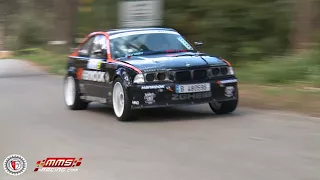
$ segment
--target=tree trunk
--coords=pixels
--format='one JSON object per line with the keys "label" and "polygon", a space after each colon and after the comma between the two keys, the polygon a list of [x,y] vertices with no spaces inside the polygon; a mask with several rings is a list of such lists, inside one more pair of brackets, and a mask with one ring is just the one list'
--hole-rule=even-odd
{"label": "tree trunk", "polygon": [[4,23],[0,22],[0,51],[4,50],[4,40],[5,42],[4,29],[3,24]]}
{"label": "tree trunk", "polygon": [[313,36],[315,32],[315,22],[314,22],[317,10],[315,0],[295,0],[293,15],[292,27],[291,42],[291,46],[294,52],[301,52],[299,51],[305,50],[311,47],[313,40]]}
{"label": "tree trunk", "polygon": [[6,8],[6,4],[5,0],[0,0],[0,10],[1,14],[0,19],[0,51],[4,50],[5,33],[5,24]]}
{"label": "tree trunk", "polygon": [[8,20],[8,16],[13,14],[17,8],[17,0],[0,0],[0,51],[5,49],[5,42],[7,34],[6,33],[8,30],[9,21]]}
{"label": "tree trunk", "polygon": [[76,24],[75,22],[76,20],[78,5],[78,0],[57,0],[53,1],[53,6],[52,11],[54,14],[54,19],[53,24],[54,24],[51,35],[51,41],[66,42],[66,44],[60,45],[54,45],[60,48],[57,49],[66,49],[71,46],[72,46],[73,42],[73,38],[75,30]]}
{"label": "tree trunk", "polygon": [[77,28],[77,18],[78,14],[79,0],[70,0],[71,6],[73,8],[70,8],[70,33],[69,31],[70,35],[70,41],[69,45],[74,46],[76,45],[75,38],[76,38]]}

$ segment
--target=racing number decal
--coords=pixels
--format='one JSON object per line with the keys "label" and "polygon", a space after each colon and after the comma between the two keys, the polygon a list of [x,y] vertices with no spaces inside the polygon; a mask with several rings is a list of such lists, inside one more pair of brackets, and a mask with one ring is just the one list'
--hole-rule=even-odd
{"label": "racing number decal", "polygon": [[97,69],[100,69],[101,67],[102,61],[99,61],[97,65]]}
{"label": "racing number decal", "polygon": [[100,59],[89,59],[88,63],[87,64],[87,68],[90,69],[95,69],[99,70],[101,68],[102,60]]}

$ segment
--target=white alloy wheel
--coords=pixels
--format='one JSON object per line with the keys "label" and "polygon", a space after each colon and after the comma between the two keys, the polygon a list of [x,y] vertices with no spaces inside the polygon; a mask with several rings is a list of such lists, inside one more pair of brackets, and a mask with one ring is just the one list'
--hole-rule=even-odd
{"label": "white alloy wheel", "polygon": [[121,117],[123,115],[125,103],[124,95],[124,91],[122,86],[120,82],[116,82],[113,88],[113,106],[115,114],[117,117]]}
{"label": "white alloy wheel", "polygon": [[75,81],[73,77],[72,76],[68,76],[70,77],[67,77],[64,87],[64,93],[65,101],[68,106],[70,106],[74,105],[76,96],[76,90]]}

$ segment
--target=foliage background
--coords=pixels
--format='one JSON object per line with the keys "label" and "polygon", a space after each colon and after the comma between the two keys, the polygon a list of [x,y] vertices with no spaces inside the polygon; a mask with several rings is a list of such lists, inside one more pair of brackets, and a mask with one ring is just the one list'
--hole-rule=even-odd
{"label": "foliage background", "polygon": [[[320,0],[187,0],[164,0],[164,19],[163,27],[175,28],[191,41],[203,41],[204,45],[200,50],[214,55],[223,57],[231,62],[233,66],[242,67],[237,69],[240,79],[251,82],[263,83],[311,82],[320,87],[320,59],[319,55],[320,25]],[[76,47],[75,38],[83,38],[89,33],[95,31],[105,31],[109,29],[118,28],[117,18],[118,14],[118,0],[11,0],[9,1],[2,1],[0,23],[5,26],[5,45],[7,49],[14,50],[18,52],[25,52],[37,47],[53,52],[66,54],[69,47]],[[45,43],[51,40],[68,40],[69,44],[58,49]]]}
{"label": "foliage background", "polygon": [[[291,41],[289,41],[293,6],[292,1],[286,0],[213,0],[164,0],[165,5],[164,22],[163,26],[176,29],[192,41],[202,40],[205,44],[202,50],[214,54],[218,56],[222,56],[235,62],[242,61],[255,61],[262,60],[265,56],[282,55],[288,50]],[[53,38],[56,31],[61,32],[70,31],[61,23],[56,25],[53,19],[56,11],[51,0],[12,0],[10,6],[12,9],[7,13],[6,36],[6,43],[8,49],[19,49],[37,46],[43,46],[45,41]],[[78,13],[75,20],[74,30],[71,30],[73,37],[82,38],[90,32],[100,30],[104,30],[117,28],[117,21],[118,9],[118,0],[81,0],[78,5]],[[61,4],[60,9],[65,7],[68,12],[67,4]],[[60,14],[67,12],[60,11]],[[61,22],[63,18],[60,17]]]}
{"label": "foliage background", "polygon": [[[164,27],[170,27],[176,29],[192,41],[202,40],[205,44],[202,50],[220,56],[230,59],[234,62],[241,60],[260,60],[267,56],[274,55],[281,55],[287,50],[289,45],[290,23],[292,5],[292,1],[276,0],[225,0],[221,1],[203,0],[165,0]],[[104,30],[117,27],[117,0],[96,0],[91,4],[92,12],[79,12],[78,19],[78,35],[82,35],[95,30]]]}

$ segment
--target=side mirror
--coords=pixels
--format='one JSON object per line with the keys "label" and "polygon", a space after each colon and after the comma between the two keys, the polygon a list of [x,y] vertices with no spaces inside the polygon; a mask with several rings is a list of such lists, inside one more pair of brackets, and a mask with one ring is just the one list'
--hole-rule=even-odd
{"label": "side mirror", "polygon": [[97,49],[99,50],[95,50],[93,53],[93,54],[98,55],[103,53],[103,50],[101,49]]}
{"label": "side mirror", "polygon": [[89,52],[86,50],[81,50],[77,53],[79,53],[79,56],[86,57],[90,56],[89,55]]}
{"label": "side mirror", "polygon": [[93,53],[93,54],[98,56],[102,58],[106,57],[106,50],[104,49],[97,49],[99,50],[95,50]]}
{"label": "side mirror", "polygon": [[78,49],[76,48],[69,48],[69,52],[72,53]]}
{"label": "side mirror", "polygon": [[197,48],[198,47],[203,45],[203,42],[194,42],[194,44]]}

